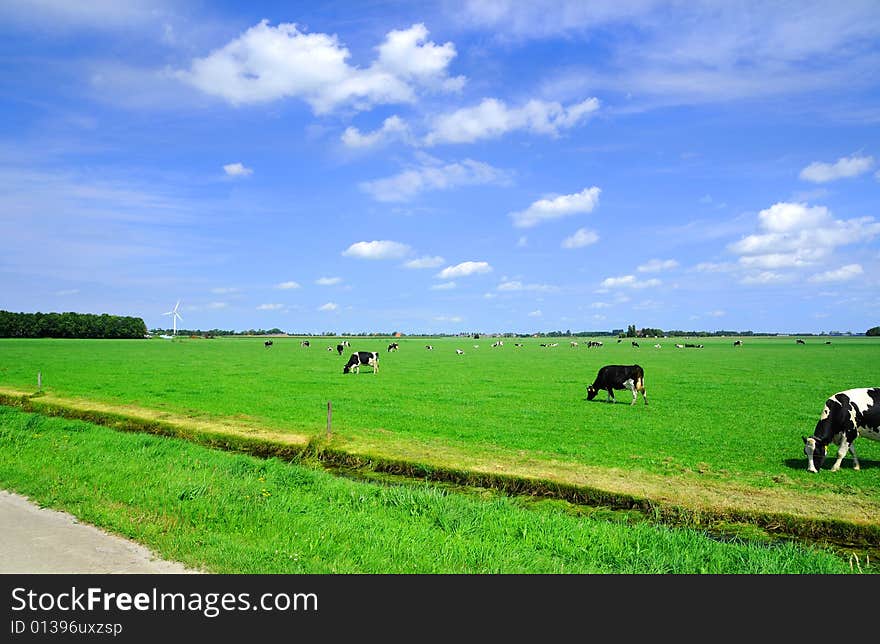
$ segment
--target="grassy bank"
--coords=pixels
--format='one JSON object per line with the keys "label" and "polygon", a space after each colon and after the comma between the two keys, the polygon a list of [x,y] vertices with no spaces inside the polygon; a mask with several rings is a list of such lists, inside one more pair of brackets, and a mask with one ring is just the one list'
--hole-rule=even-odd
{"label": "grassy bank", "polygon": [[532,505],[496,495],[484,499],[451,493],[430,485],[381,485],[347,480],[301,464],[212,450],[185,440],[146,434],[121,433],[94,424],[0,408],[0,485],[50,507],[69,511],[84,520],[147,545],[160,555],[210,572],[251,573],[850,573],[848,562],[827,552],[785,543],[768,544],[737,539],[727,542],[715,540],[698,531],[657,526],[622,515],[614,520],[572,515],[552,506]]}

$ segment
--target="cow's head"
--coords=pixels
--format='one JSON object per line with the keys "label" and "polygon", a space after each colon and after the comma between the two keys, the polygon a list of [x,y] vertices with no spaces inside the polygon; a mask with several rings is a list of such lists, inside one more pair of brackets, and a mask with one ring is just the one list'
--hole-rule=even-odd
{"label": "cow's head", "polygon": [[826,457],[826,445],[820,442],[814,437],[809,437],[803,436],[804,448],[804,453],[807,457],[808,465],[808,471],[816,473],[821,469]]}
{"label": "cow's head", "polygon": [[599,390],[595,386],[591,385],[587,387],[587,399],[589,400],[593,400],[597,394]]}

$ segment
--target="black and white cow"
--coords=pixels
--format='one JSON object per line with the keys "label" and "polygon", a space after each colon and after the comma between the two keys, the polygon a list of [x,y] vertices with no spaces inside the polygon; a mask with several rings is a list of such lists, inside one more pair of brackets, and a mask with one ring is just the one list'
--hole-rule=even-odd
{"label": "black and white cow", "polygon": [[587,400],[593,400],[599,391],[604,390],[608,393],[607,402],[615,403],[613,390],[619,390],[628,389],[632,392],[633,398],[631,405],[634,405],[637,400],[637,392],[641,392],[646,405],[648,404],[644,380],[644,371],[642,367],[637,365],[607,365],[600,368],[594,381],[587,389]]}
{"label": "black and white cow", "polygon": [[395,351],[399,349],[399,344],[395,342],[389,344],[387,350],[389,352]]}
{"label": "black and white cow", "polygon": [[589,341],[588,344],[588,348],[596,347],[600,347],[604,344],[600,341]]}
{"label": "black and white cow", "polygon": [[640,346],[638,342],[632,341],[631,343],[632,347],[639,348],[639,346]]}
{"label": "black and white cow", "polygon": [[734,348],[735,347],[744,345],[743,344],[741,340],[740,340],[735,340],[733,343]]}
{"label": "black and white cow", "polygon": [[357,374],[359,374],[359,369],[361,365],[373,367],[374,376],[378,371],[378,364],[379,352],[357,351],[359,352],[352,353],[350,358],[343,369],[343,373],[346,374],[353,370]]}
{"label": "black and white cow", "polygon": [[806,344],[804,340],[800,339],[796,339],[796,344]]}
{"label": "black and white cow", "polygon": [[808,461],[808,471],[816,473],[823,465],[826,455],[827,446],[832,442],[838,446],[837,458],[830,471],[837,471],[848,450],[853,455],[853,470],[860,470],[860,465],[853,444],[858,436],[880,441],[880,387],[850,389],[834,394],[826,400],[821,416],[811,437],[803,436],[805,454]]}
{"label": "black and white cow", "polygon": [[344,345],[342,344],[337,344],[336,349],[337,352],[340,357],[343,353],[344,349]]}
{"label": "black and white cow", "polygon": [[269,340],[264,342],[264,347],[267,348],[271,347],[273,345],[273,341],[271,340]]}
{"label": "black and white cow", "polygon": [[433,345],[425,345],[425,349],[428,350],[433,350]]}
{"label": "black and white cow", "polygon": [[301,341],[301,347],[310,347],[310,341],[306,340],[302,340],[304,341]]}
{"label": "black and white cow", "polygon": [[463,355],[464,353],[464,351],[460,349],[456,349],[456,354],[459,355]]}

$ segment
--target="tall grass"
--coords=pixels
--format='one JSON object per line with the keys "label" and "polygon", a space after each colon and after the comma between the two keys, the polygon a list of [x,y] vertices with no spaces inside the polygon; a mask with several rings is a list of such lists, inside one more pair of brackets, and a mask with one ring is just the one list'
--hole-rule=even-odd
{"label": "tall grass", "polygon": [[147,545],[161,555],[213,573],[684,573],[826,574],[851,572],[845,561],[827,552],[788,544],[769,545],[744,541],[719,542],[693,530],[658,527],[642,522],[619,522],[576,516],[545,507],[527,508],[510,498],[482,499],[448,492],[433,486],[392,486],[350,481],[303,465],[211,450],[183,440],[122,432],[80,421],[44,417],[0,406],[0,486],[24,494],[46,506],[66,510],[84,520]]}

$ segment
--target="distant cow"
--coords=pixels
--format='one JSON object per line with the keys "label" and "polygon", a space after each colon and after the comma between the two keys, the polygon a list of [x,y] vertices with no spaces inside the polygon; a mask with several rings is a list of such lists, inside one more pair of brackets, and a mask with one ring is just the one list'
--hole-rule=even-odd
{"label": "distant cow", "polygon": [[621,343],[622,341],[622,339],[617,339],[617,343]]}
{"label": "distant cow", "polygon": [[796,342],[796,344],[806,344],[804,340],[800,339],[797,339]]}
{"label": "distant cow", "polygon": [[433,350],[433,345],[425,345],[426,350]]}
{"label": "distant cow", "polygon": [[398,343],[394,342],[390,344],[389,343],[387,350],[389,352],[395,351],[399,349],[399,347]]}
{"label": "distant cow", "polygon": [[372,367],[374,375],[378,372],[378,352],[357,351],[359,352],[352,353],[350,358],[343,369],[343,373],[346,374],[353,370],[357,374],[359,374],[359,368],[363,365]]}
{"label": "distant cow", "polygon": [[633,398],[631,405],[635,405],[638,391],[642,393],[646,405],[648,404],[644,380],[644,371],[642,367],[637,365],[607,365],[600,368],[594,381],[587,389],[587,400],[593,400],[599,391],[604,390],[608,393],[607,402],[615,403],[613,390],[619,390],[628,389],[632,392]]}
{"label": "distant cow", "polygon": [[264,347],[267,348],[271,347],[273,345],[273,341],[271,340],[269,340],[264,342]]}
{"label": "distant cow", "polygon": [[600,347],[604,344],[600,341],[589,341],[588,344],[588,348],[596,347]]}
{"label": "distant cow", "polygon": [[575,348],[579,346],[577,341],[570,341],[570,346],[571,348]]}
{"label": "distant cow", "polygon": [[497,341],[492,344],[493,349],[495,347],[503,347],[503,341]]}
{"label": "distant cow", "polygon": [[344,345],[342,344],[337,344],[336,349],[337,353],[341,356],[343,353],[344,349]]}
{"label": "distant cow", "polygon": [[514,346],[519,348],[523,347],[523,343],[515,343]]}
{"label": "distant cow", "polygon": [[639,344],[637,342],[633,341],[631,343],[632,347],[639,348]]}
{"label": "distant cow", "polygon": [[681,348],[685,348],[683,344],[676,343],[675,346],[675,347],[680,349]]}
{"label": "distant cow", "polygon": [[819,421],[811,437],[803,436],[804,450],[808,463],[808,471],[816,473],[823,465],[828,444],[833,443],[839,446],[836,460],[830,471],[837,471],[848,450],[853,455],[853,470],[860,470],[860,465],[853,444],[858,436],[880,441],[880,387],[851,389],[837,393],[827,399]]}
{"label": "distant cow", "polygon": [[460,349],[456,349],[456,354],[459,355],[463,355],[464,353],[464,351]]}
{"label": "distant cow", "polygon": [[831,341],[827,341],[826,340],[825,345],[829,345],[833,343]]}
{"label": "distant cow", "polygon": [[658,343],[654,345],[654,348],[662,348],[662,345]]}
{"label": "distant cow", "polygon": [[737,340],[733,342],[733,346],[735,347],[740,346],[744,345],[743,344],[741,340]]}
{"label": "distant cow", "polygon": [[301,341],[301,347],[310,347],[310,342],[307,340],[303,340],[305,341]]}

